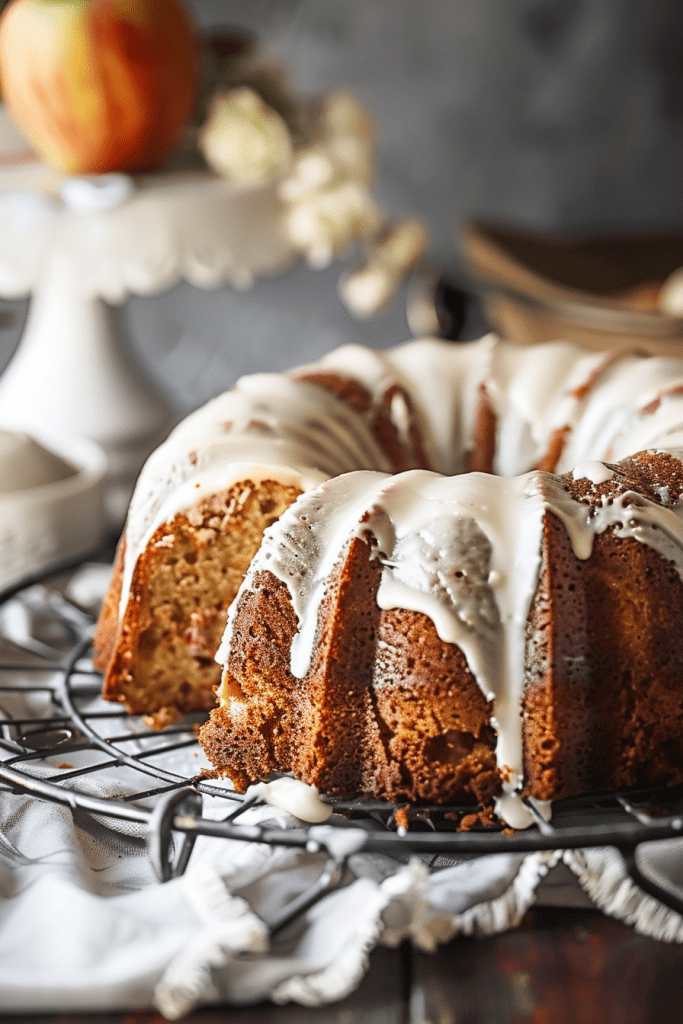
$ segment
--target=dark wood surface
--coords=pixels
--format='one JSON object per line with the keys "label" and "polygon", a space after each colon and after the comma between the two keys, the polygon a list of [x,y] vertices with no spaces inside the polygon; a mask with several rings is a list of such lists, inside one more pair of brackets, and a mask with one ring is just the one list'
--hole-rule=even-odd
{"label": "dark wood surface", "polygon": [[[295,1005],[279,1007],[268,1004],[245,1008],[231,1007],[199,1009],[182,1020],[189,1024],[385,1024],[659,1024],[683,1022],[683,946],[662,943],[640,936],[628,927],[591,910],[539,908],[529,912],[519,928],[496,937],[483,940],[460,938],[430,954],[413,951],[406,945],[399,949],[378,949],[373,953],[370,969],[359,989],[345,1000],[326,1007],[308,1009]],[[164,1020],[158,1013],[148,1010],[122,1013],[36,1015],[11,1018],[31,1024],[163,1024]]]}

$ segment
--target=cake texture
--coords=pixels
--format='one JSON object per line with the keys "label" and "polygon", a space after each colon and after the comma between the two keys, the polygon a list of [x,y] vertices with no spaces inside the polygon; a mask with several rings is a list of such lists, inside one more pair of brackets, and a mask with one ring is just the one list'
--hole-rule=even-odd
{"label": "cake texture", "polygon": [[[213,659],[225,626],[227,610],[260,543],[263,531],[303,492],[325,480],[356,469],[377,469],[392,473],[423,464],[425,457],[407,391],[381,358],[354,346],[339,351],[326,361],[285,374],[257,374],[241,379],[235,387],[186,418],[148,460],[137,483],[118,552],[111,586],[95,634],[96,665],[105,672],[104,697],[124,703],[130,712],[148,714],[152,724],[162,727],[184,712],[213,707],[221,670]],[[334,367],[347,361],[366,360],[364,381],[342,376]]]}
{"label": "cake texture", "polygon": [[574,345],[515,346],[490,336],[465,346],[422,340],[380,354],[352,345],[288,374],[251,376],[184,422],[148,462],[136,490],[112,590],[97,633],[101,664],[107,663],[105,695],[165,722],[180,710],[210,706],[220,672],[210,654],[229,618],[218,656],[223,672],[216,707],[199,735],[212,764],[241,789],[272,771],[289,772],[327,793],[348,797],[369,794],[397,801],[461,802],[490,805],[513,827],[529,823],[522,795],[543,804],[573,793],[645,783],[683,782],[682,516],[683,361],[619,353],[587,353]]}

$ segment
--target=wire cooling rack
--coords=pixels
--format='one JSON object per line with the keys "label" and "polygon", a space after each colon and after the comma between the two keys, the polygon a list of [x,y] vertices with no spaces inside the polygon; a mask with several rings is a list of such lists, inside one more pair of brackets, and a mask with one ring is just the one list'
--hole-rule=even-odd
{"label": "wire cooling rack", "polygon": [[[349,852],[376,852],[404,861],[417,854],[434,870],[472,855],[602,846],[619,848],[632,881],[669,907],[683,914],[683,900],[640,870],[636,850],[643,843],[683,836],[683,787],[623,793],[601,793],[555,802],[551,822],[546,822],[529,802],[535,825],[508,835],[503,829],[481,828],[466,832],[457,831],[459,820],[475,808],[432,806],[401,807],[376,800],[347,801],[331,800],[333,812],[326,829],[309,826],[282,828],[270,821],[255,825],[240,822],[240,815],[258,803],[202,775],[202,767],[209,767],[197,742],[197,728],[203,716],[190,716],[160,732],[147,728],[144,720],[100,699],[101,675],[92,665],[91,642],[95,621],[93,613],[68,595],[74,567],[5,594],[0,603],[0,790],[54,802],[95,815],[145,827],[150,858],[161,882],[181,874],[187,866],[197,835],[327,851],[328,861],[316,885],[269,923],[272,931],[277,931],[340,881]],[[218,798],[226,807],[218,819],[203,814],[204,797]]]}

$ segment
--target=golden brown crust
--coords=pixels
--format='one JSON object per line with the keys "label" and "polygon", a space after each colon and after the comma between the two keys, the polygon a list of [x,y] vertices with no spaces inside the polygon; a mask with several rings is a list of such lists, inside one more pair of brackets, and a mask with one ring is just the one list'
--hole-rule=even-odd
{"label": "golden brown crust", "polygon": [[437,803],[476,802],[488,803],[501,787],[495,752],[495,733],[489,721],[492,711],[459,648],[440,639],[431,620],[421,613],[398,609],[381,611],[377,640],[382,653],[375,668],[373,686],[374,722],[380,743],[374,791],[393,800],[424,801]]}
{"label": "golden brown crust", "polygon": [[[424,449],[421,432],[411,397],[404,387],[397,382],[390,383],[378,399],[374,399],[368,390],[356,380],[331,371],[309,370],[297,375],[296,379],[311,383],[333,394],[359,413],[368,415],[371,430],[378,444],[390,463],[394,473],[416,468],[433,469]],[[394,404],[401,404],[406,427],[401,435],[395,423]]]}
{"label": "golden brown crust", "polygon": [[[383,449],[392,459],[395,473],[415,468],[431,469],[433,468],[425,452],[422,441],[422,433],[419,427],[411,397],[404,387],[396,383],[386,389],[372,419],[372,428]],[[395,403],[402,407],[407,428],[404,436],[400,436],[394,420],[394,407]]]}
{"label": "golden brown crust", "polygon": [[[215,581],[204,589],[209,598],[194,594],[194,603],[185,608],[186,581],[193,575],[190,566],[203,563],[202,548],[213,543],[210,534],[216,528],[198,514],[201,522],[192,522],[182,515],[159,528],[136,564],[131,585],[131,596],[123,620],[119,621],[124,544],[120,544],[112,583],[96,630],[96,665],[105,671],[104,697],[124,703],[129,711],[146,713],[153,724],[161,726],[180,712],[214,706],[213,690],[219,680],[213,657],[224,625],[226,610],[260,540],[264,524],[256,528],[244,550],[239,538],[242,528],[238,520],[222,531],[226,538],[229,532],[238,543],[228,559],[228,575],[236,577],[225,591]],[[360,383],[337,373],[324,371],[302,373],[299,378],[329,391],[367,418],[377,441],[396,471],[416,467],[429,468],[411,399],[400,385],[392,383],[376,401]],[[395,404],[403,402],[403,437],[394,423]],[[278,516],[298,493],[292,489],[278,506]]]}
{"label": "golden brown crust", "polygon": [[546,452],[536,465],[537,470],[554,473],[571,431],[570,426],[565,426],[555,430],[551,436]]}
{"label": "golden brown crust", "polygon": [[364,413],[369,411],[373,404],[372,397],[369,391],[357,381],[334,372],[322,370],[307,370],[295,375],[295,379],[303,381],[318,386],[332,394],[358,412]]}
{"label": "golden brown crust", "polygon": [[496,416],[484,383],[480,385],[475,421],[473,450],[467,453],[465,468],[467,472],[476,472],[493,473],[497,423]]}
{"label": "golden brown crust", "polygon": [[528,792],[542,799],[554,799],[583,792],[683,781],[683,653],[681,646],[683,584],[675,569],[651,548],[631,538],[619,538],[612,529],[596,537],[592,557],[582,562],[573,555],[564,527],[550,514],[544,540],[544,569],[532,627],[538,638],[528,674],[524,709],[526,713],[525,775]]}
{"label": "golden brown crust", "polygon": [[[575,556],[564,525],[551,513],[545,513],[541,577],[529,617],[527,635],[525,714],[525,776],[527,792],[541,799],[555,799],[583,792],[683,781],[683,583],[675,567],[650,546],[635,539],[618,537],[613,527],[595,536],[591,556],[583,561]],[[613,478],[598,485],[564,476],[565,488],[591,509],[632,491],[658,502],[663,502],[661,487],[670,502],[677,501],[683,488],[683,468],[678,460],[662,453],[643,452],[617,466]]]}
{"label": "golden brown crust", "polygon": [[94,666],[101,671],[106,671],[115,650],[119,631],[119,610],[121,594],[125,553],[125,533],[119,541],[115,558],[110,586],[100,613],[93,639],[95,654],[93,661]]}

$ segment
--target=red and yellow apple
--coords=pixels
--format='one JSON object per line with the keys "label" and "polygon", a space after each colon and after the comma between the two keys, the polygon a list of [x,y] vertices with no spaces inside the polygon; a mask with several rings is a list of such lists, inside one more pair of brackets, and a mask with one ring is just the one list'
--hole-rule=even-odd
{"label": "red and yellow apple", "polygon": [[68,174],[79,174],[145,170],[159,166],[178,145],[193,109],[197,79],[198,49],[193,24],[180,0],[12,0],[0,19],[0,85],[4,101],[25,135],[43,158]]}

